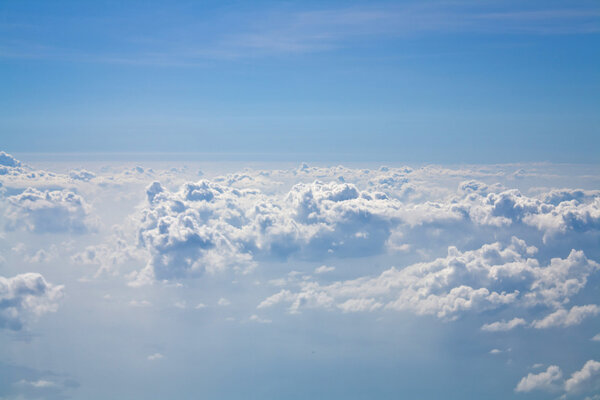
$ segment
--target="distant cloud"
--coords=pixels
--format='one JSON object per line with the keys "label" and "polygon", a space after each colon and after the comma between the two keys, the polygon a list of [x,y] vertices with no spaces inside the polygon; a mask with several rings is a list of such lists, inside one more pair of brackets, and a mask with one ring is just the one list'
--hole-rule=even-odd
{"label": "distant cloud", "polygon": [[7,278],[0,275],[0,328],[10,329],[16,331],[22,329],[26,319],[32,316],[38,316],[49,312],[53,312],[57,310],[58,306],[57,301],[63,297],[63,286],[58,286],[48,283],[40,273],[26,273]]}
{"label": "distant cloud", "polygon": [[[513,238],[508,246],[500,243],[487,244],[476,250],[461,252],[453,247],[448,248],[448,256],[426,263],[417,263],[400,269],[392,268],[375,277],[365,277],[323,285],[313,281],[301,281],[296,292],[285,288],[261,302],[257,308],[270,307],[280,303],[289,304],[289,312],[296,313],[303,308],[322,308],[332,310],[339,309],[345,312],[372,311],[379,309],[398,310],[408,310],[418,314],[432,314],[441,318],[452,319],[465,312],[477,312],[511,305],[529,307],[540,304],[553,309],[560,306],[584,286],[588,276],[598,269],[598,264],[586,258],[583,253],[574,251],[565,259],[551,259],[549,266],[541,267],[535,259],[528,257],[533,253],[523,240]],[[573,315],[564,318],[563,326],[576,323],[585,315],[596,313],[595,306],[576,306],[572,308]],[[491,331],[508,330],[525,323],[522,319],[516,318],[508,322],[498,322],[486,325],[481,329]],[[545,327],[549,322],[535,322],[534,327]]]}
{"label": "distant cloud", "polygon": [[600,362],[593,360],[588,360],[582,368],[582,369],[573,373],[570,378],[565,381],[565,391],[577,393],[587,390],[595,390],[600,389]]}
{"label": "distant cloud", "polygon": [[525,377],[520,380],[515,389],[516,392],[529,392],[535,390],[554,391],[560,388],[559,382],[562,378],[562,371],[557,365],[550,365],[546,371],[536,374],[530,373]]}
{"label": "distant cloud", "polygon": [[557,365],[550,365],[546,371],[536,374],[530,373],[519,382],[514,390],[517,392],[529,392],[534,390],[538,390],[550,392],[564,392],[566,395],[586,393],[600,389],[600,362],[593,360],[588,360],[580,370],[573,372],[569,379],[563,380],[562,370]]}
{"label": "distant cloud", "polygon": [[484,324],[481,328],[481,330],[491,332],[508,331],[522,325],[526,325],[528,323],[524,319],[520,318],[515,318],[509,321],[499,321],[488,324]]}
{"label": "distant cloud", "polygon": [[146,360],[153,361],[159,360],[165,357],[160,353],[156,353],[149,355]]}
{"label": "distant cloud", "polygon": [[220,298],[217,304],[220,306],[227,306],[231,304],[231,303],[228,299],[224,298]]}
{"label": "distant cloud", "polygon": [[11,228],[23,227],[29,231],[39,233],[55,233],[60,232],[83,233],[97,228],[99,221],[90,215],[90,207],[82,197],[68,190],[40,190],[32,188],[28,188],[20,194],[7,197],[8,208],[5,215]]}
{"label": "distant cloud", "polygon": [[262,318],[255,314],[254,314],[249,317],[249,320],[255,322],[259,323],[268,324],[272,322],[270,319],[268,319]]}
{"label": "distant cloud", "polygon": [[334,271],[336,267],[323,265],[321,266],[316,268],[314,272],[316,274],[321,274]]}
{"label": "distant cloud", "polygon": [[[0,58],[46,58],[66,60],[74,62],[97,62],[123,64],[144,64],[174,66],[202,65],[203,61],[210,59],[233,59],[331,51],[352,46],[358,38],[369,43],[383,38],[397,40],[408,36],[455,33],[547,35],[590,34],[600,31],[597,19],[600,13],[597,8],[541,7],[533,10],[516,7],[491,6],[486,3],[416,3],[394,4],[373,3],[367,6],[318,8],[298,7],[271,7],[254,10],[250,13],[230,12],[218,15],[228,29],[199,30],[198,25],[183,14],[164,20],[166,24],[180,29],[145,30],[145,23],[133,24],[127,32],[94,38],[102,47],[93,47],[87,51],[74,49],[66,43],[45,41],[42,37],[35,42],[28,38],[20,38],[17,31],[0,43]],[[66,32],[81,33],[74,17],[64,15],[57,19]],[[122,49],[122,41],[119,47],[112,37],[123,37],[129,44],[126,51],[104,49]],[[102,23],[102,19],[87,18],[88,24],[96,26]],[[138,22],[144,21],[143,15],[135,15]],[[145,37],[141,43],[137,37]],[[136,37],[127,39],[127,34]],[[186,35],[178,33],[183,29]]]}
{"label": "distant cloud", "polygon": [[553,327],[567,327],[580,324],[586,318],[600,314],[600,306],[589,304],[591,305],[577,306],[573,306],[570,310],[560,309],[548,315],[541,320],[537,320],[532,323],[532,326],[539,329],[543,329]]}

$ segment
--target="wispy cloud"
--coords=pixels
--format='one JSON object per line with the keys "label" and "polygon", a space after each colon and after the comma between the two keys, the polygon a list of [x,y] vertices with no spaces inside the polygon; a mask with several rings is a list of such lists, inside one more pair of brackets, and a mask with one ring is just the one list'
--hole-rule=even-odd
{"label": "wispy cloud", "polygon": [[33,28],[17,19],[9,20],[0,27],[4,37],[0,42],[0,58],[44,58],[83,62],[99,62],[121,64],[144,64],[174,66],[195,66],[211,60],[235,59],[325,52],[355,46],[359,40],[368,44],[381,39],[399,39],[421,35],[456,33],[551,35],[566,34],[586,34],[600,32],[600,10],[588,8],[508,9],[495,5],[476,3],[436,3],[401,5],[373,5],[366,7],[353,7],[304,10],[284,8],[258,10],[253,12],[224,14],[207,21],[194,16],[174,14],[165,19],[162,29],[156,29],[145,20],[149,15],[140,14],[126,31],[115,25],[107,29],[98,28],[103,19],[86,18],[92,28],[94,48],[82,47],[74,39],[52,40],[53,25],[60,24],[63,31],[84,37],[90,33],[76,19],[63,17],[41,21],[41,27]]}

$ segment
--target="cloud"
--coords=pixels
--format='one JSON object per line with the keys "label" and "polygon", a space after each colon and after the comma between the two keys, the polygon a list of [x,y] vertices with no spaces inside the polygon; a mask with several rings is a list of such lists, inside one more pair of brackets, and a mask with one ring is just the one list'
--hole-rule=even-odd
{"label": "cloud", "polygon": [[[508,246],[500,243],[487,244],[476,250],[461,252],[454,247],[449,247],[447,256],[427,263],[418,263],[399,269],[393,267],[374,277],[367,276],[352,280],[339,281],[325,286],[310,280],[298,282],[299,290],[284,289],[261,302],[257,308],[269,307],[281,303],[289,303],[289,311],[293,313],[299,312],[301,308],[312,308],[339,309],[343,311],[405,310],[420,314],[431,314],[443,318],[453,319],[465,311],[477,312],[511,305],[525,307],[540,305],[552,308],[557,308],[585,286],[588,275],[598,269],[598,264],[586,258],[583,253],[574,251],[565,259],[552,259],[548,266],[541,267],[536,259],[528,257],[533,253],[533,249],[520,239],[513,238]],[[490,324],[485,330],[498,330],[523,324],[518,318],[508,322]]]}
{"label": "cloud", "polygon": [[160,353],[156,353],[149,355],[146,360],[153,361],[159,360],[165,357]]}
{"label": "cloud", "polygon": [[267,195],[256,189],[239,189],[204,180],[194,183],[186,183],[176,192],[170,192],[156,181],[147,188],[148,208],[141,210],[138,233],[141,246],[150,252],[151,258],[145,269],[135,277],[139,283],[198,275],[207,272],[212,273],[232,267],[242,270],[254,268],[257,259],[264,258],[284,259],[293,256],[304,259],[315,259],[330,256],[363,256],[383,252],[395,218],[391,211],[400,204],[380,192],[359,191],[356,186],[350,184],[328,183],[297,184],[285,195]]}
{"label": "cloud", "polygon": [[0,151],[0,166],[11,167],[20,167],[21,165],[20,161],[16,159],[11,155],[3,151]]}
{"label": "cloud", "polygon": [[254,314],[249,317],[249,319],[250,321],[264,324],[268,324],[272,322],[272,320],[268,319],[262,318],[255,314]]}
{"label": "cloud", "polygon": [[540,390],[552,392],[561,391],[567,394],[577,394],[599,389],[600,387],[600,362],[593,360],[588,360],[580,370],[573,372],[570,378],[564,380],[562,371],[557,365],[550,365],[546,371],[536,374],[530,373],[525,377],[520,380],[515,389],[516,392],[529,392],[535,390]]}
{"label": "cloud", "polygon": [[220,298],[217,303],[220,306],[227,306],[231,304],[231,303],[228,299],[224,298]]}
{"label": "cloud", "polygon": [[566,380],[565,385],[565,391],[577,393],[587,390],[600,388],[600,362],[593,360],[588,360],[584,365],[581,370],[574,372],[569,379]]}
{"label": "cloud", "polygon": [[61,232],[78,233],[84,233],[97,228],[99,222],[90,215],[91,208],[82,197],[68,190],[40,190],[33,188],[29,188],[19,194],[10,196],[6,199],[8,206],[5,214],[10,228],[22,227],[31,232],[40,233],[57,233]]}
{"label": "cloud", "polygon": [[541,320],[537,320],[532,323],[533,328],[543,329],[553,327],[567,327],[580,324],[585,319],[588,317],[598,315],[600,312],[600,306],[589,304],[591,305],[577,306],[573,306],[570,310],[560,309],[548,315]]}
{"label": "cloud", "polygon": [[57,301],[63,296],[63,286],[56,286],[47,282],[41,274],[37,273],[26,273],[7,278],[0,275],[0,328],[8,329],[17,331],[22,329],[26,319],[32,316],[39,316],[46,313],[56,311],[58,307]]}
{"label": "cloud", "polygon": [[530,373],[525,377],[523,377],[517,385],[515,389],[516,392],[529,392],[535,390],[553,391],[558,390],[559,386],[558,383],[562,378],[562,371],[557,365],[550,365],[546,371],[536,374]]}
{"label": "cloud", "polygon": [[323,274],[329,272],[331,272],[335,270],[335,267],[331,266],[322,265],[322,266],[316,268],[314,271],[315,274]]}
{"label": "cloud", "polygon": [[481,327],[481,330],[491,332],[508,331],[513,329],[519,326],[526,325],[527,323],[524,319],[520,318],[515,318],[508,321],[504,321],[504,320],[491,323],[485,324]]}
{"label": "cloud", "polygon": [[[405,4],[370,4],[366,6],[324,7],[260,7],[250,12],[219,13],[216,17],[227,30],[211,29],[209,25],[201,30],[188,15],[174,15],[166,19],[167,29],[157,31],[144,29],[149,23],[144,15],[136,15],[136,20],[141,22],[123,33],[125,42],[137,44],[124,53],[109,34],[99,38],[102,45],[87,52],[61,47],[60,43],[42,41],[33,43],[27,36],[3,43],[0,56],[14,58],[47,58],[81,62],[183,66],[196,65],[205,59],[226,59],[321,52],[352,46],[358,38],[369,43],[384,38],[392,40],[407,36],[455,33],[459,32],[497,34],[511,34],[515,33],[531,35],[587,34],[599,31],[595,19],[599,13],[593,8],[558,8],[550,6],[537,9],[489,6],[484,3],[435,3],[435,7],[429,3],[411,3]],[[73,17],[64,15],[57,22],[68,32],[82,33]],[[89,19],[92,29],[97,29],[101,19]],[[202,42],[190,40],[200,35],[204,36]]]}
{"label": "cloud", "polygon": [[73,170],[69,171],[69,177],[74,180],[78,180],[87,182],[96,177],[96,176],[97,175],[90,171],[88,171],[84,169],[75,169],[77,170]]}

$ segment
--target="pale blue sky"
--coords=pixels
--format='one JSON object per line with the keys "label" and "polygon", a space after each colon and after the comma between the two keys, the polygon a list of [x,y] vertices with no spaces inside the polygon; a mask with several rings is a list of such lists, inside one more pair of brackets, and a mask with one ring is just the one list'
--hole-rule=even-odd
{"label": "pale blue sky", "polygon": [[211,2],[9,1],[0,3],[0,137],[4,151],[14,152],[159,152],[240,153],[270,156],[288,155],[290,159],[330,158],[424,162],[501,162],[524,161],[598,162],[600,142],[600,8],[595,1],[473,2]]}

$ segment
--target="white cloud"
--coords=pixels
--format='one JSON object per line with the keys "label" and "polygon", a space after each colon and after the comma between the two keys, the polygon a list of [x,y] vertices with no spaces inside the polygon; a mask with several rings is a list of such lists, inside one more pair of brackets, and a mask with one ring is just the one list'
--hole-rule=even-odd
{"label": "white cloud", "polygon": [[[487,244],[476,250],[461,252],[453,247],[448,248],[448,256],[426,263],[417,263],[401,269],[391,268],[376,277],[364,277],[352,280],[335,282],[329,285],[322,285],[314,281],[302,281],[297,284],[300,288],[295,292],[285,288],[261,302],[259,308],[269,307],[279,303],[289,303],[289,311],[294,313],[305,307],[333,309],[338,308],[344,311],[371,311],[379,309],[406,310],[419,314],[432,314],[442,318],[454,318],[464,311],[478,312],[507,305],[529,307],[540,304],[553,308],[559,306],[584,287],[588,275],[598,269],[598,264],[586,258],[583,253],[574,251],[565,259],[551,259],[549,266],[541,267],[536,259],[530,258],[533,249],[520,240],[514,237],[509,245],[499,243]],[[498,330],[523,324],[518,318],[506,323],[492,324],[484,330]]]}
{"label": "white cloud", "polygon": [[565,390],[568,392],[574,392],[576,393],[591,389],[596,389],[600,388],[600,362],[593,360],[588,360],[584,365],[581,370],[574,372],[571,376],[565,383]]}
{"label": "white cloud", "polygon": [[165,357],[160,353],[156,353],[149,355],[147,358],[147,360],[152,361],[159,360]]}
{"label": "white cloud", "polygon": [[71,170],[69,173],[69,177],[74,180],[79,180],[88,182],[89,181],[96,177],[96,176],[97,175],[90,171],[88,171],[84,169],[79,169],[75,170]]}
{"label": "white cloud", "polygon": [[29,231],[39,233],[54,233],[58,232],[83,233],[96,228],[99,221],[90,215],[90,207],[82,197],[69,190],[40,190],[33,188],[29,188],[17,195],[9,196],[6,200],[8,204],[5,215],[11,228],[23,227]]}
{"label": "white cloud", "polygon": [[481,330],[491,332],[508,331],[522,325],[526,325],[528,323],[524,319],[520,318],[515,318],[508,321],[503,320],[487,324],[484,324],[481,328]]}
{"label": "white cloud", "polygon": [[249,317],[249,320],[255,322],[259,323],[268,324],[272,322],[272,320],[268,319],[262,318],[255,314],[254,314]]}
{"label": "white cloud", "polygon": [[148,307],[152,305],[149,301],[145,300],[131,300],[129,303],[130,306],[135,307]]}
{"label": "white cloud", "polygon": [[37,273],[27,273],[8,278],[0,276],[0,328],[4,328],[12,330],[21,330],[25,321],[30,316],[38,316],[48,312],[53,312],[57,310],[58,306],[57,302],[63,295],[63,286],[56,286],[47,282],[41,274]]}
{"label": "white cloud", "polygon": [[11,155],[2,151],[0,151],[0,166],[11,167],[17,167],[21,166],[21,163]]}
{"label": "white cloud", "polygon": [[577,306],[573,306],[570,310],[560,309],[548,315],[543,319],[534,321],[531,325],[535,328],[542,329],[553,327],[567,327],[580,324],[585,319],[588,317],[598,315],[600,312],[600,306],[589,304],[591,305]]}
{"label": "white cloud", "polygon": [[562,371],[557,365],[550,365],[546,371],[536,374],[530,373],[525,377],[523,377],[517,385],[515,389],[516,392],[529,392],[535,390],[555,391],[559,388],[558,382],[562,379]]}
{"label": "white cloud", "polygon": [[228,299],[224,298],[220,298],[217,304],[220,306],[227,306],[231,304],[231,303]]}
{"label": "white cloud", "polygon": [[36,388],[46,388],[59,386],[55,382],[47,380],[42,379],[34,381],[28,381],[24,379],[16,383],[20,384],[18,385],[30,386]]}
{"label": "white cloud", "polygon": [[591,341],[595,341],[600,342],[600,333],[598,334],[597,334],[590,339]]}
{"label": "white cloud", "polygon": [[314,271],[315,274],[321,274],[334,271],[336,267],[323,265],[321,266],[316,268]]}
{"label": "white cloud", "polygon": [[540,390],[553,392],[562,391],[566,394],[560,398],[566,398],[566,395],[583,393],[600,389],[600,362],[593,360],[588,360],[580,370],[573,372],[569,378],[564,381],[562,371],[558,366],[554,365],[549,366],[546,371],[536,374],[530,373],[525,377],[522,378],[515,389],[516,392],[527,392],[535,390]]}

